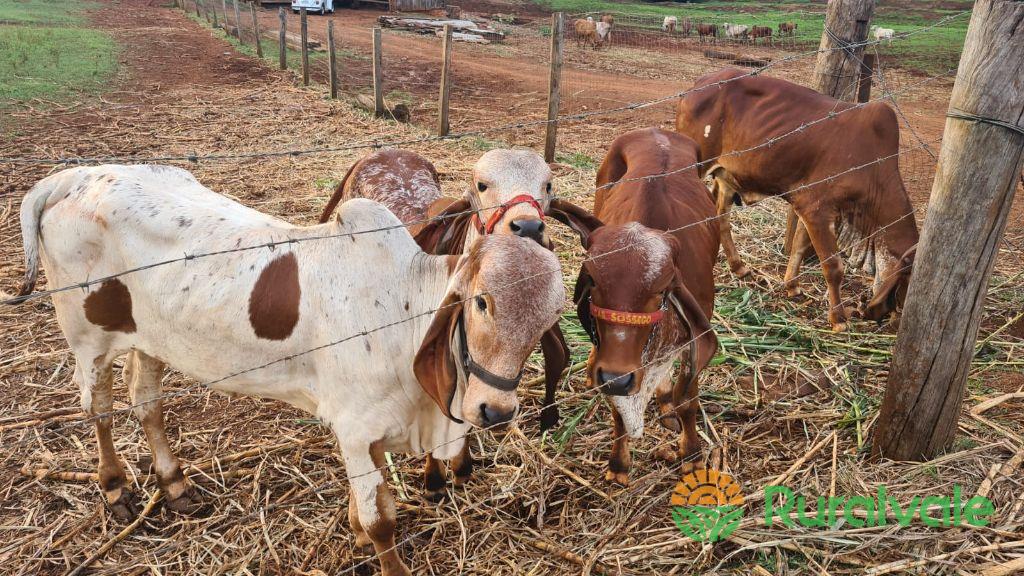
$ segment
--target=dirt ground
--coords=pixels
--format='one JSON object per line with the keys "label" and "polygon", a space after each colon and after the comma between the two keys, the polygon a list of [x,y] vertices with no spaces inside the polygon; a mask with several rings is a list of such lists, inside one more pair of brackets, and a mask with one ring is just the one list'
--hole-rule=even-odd
{"label": "dirt ground", "polygon": [[[629,488],[604,482],[610,432],[606,408],[574,374],[562,393],[564,429],[543,437],[534,421],[520,423],[521,435],[476,435],[471,445],[483,464],[467,487],[450,490],[449,501],[439,506],[423,503],[417,458],[395,454],[391,485],[398,501],[400,553],[418,574],[664,574],[702,572],[724,574],[858,574],[888,562],[904,574],[915,560],[948,554],[928,565],[938,571],[972,571],[1019,557],[1023,516],[1019,470],[998,468],[1024,452],[1021,390],[1024,342],[1022,254],[1010,243],[1000,253],[982,324],[982,345],[972,371],[957,443],[950,453],[926,464],[869,462],[865,454],[885,380],[894,328],[858,326],[859,332],[834,337],[824,322],[824,290],[818,273],[809,278],[807,302],[787,303],[777,292],[784,261],[776,245],[783,214],[777,203],[739,212],[736,237],[747,258],[769,274],[769,289],[737,282],[719,266],[716,319],[727,360],[707,371],[702,381],[703,439],[719,447],[748,495],[774,481],[808,494],[872,494],[880,483],[904,502],[917,493],[946,494],[955,484],[993,498],[994,524],[978,530],[842,526],[830,532],[765,527],[756,504],[729,541],[702,546],[682,537],[671,521],[668,503],[678,469],[650,456],[673,437],[655,426],[634,447],[635,466]],[[356,547],[345,517],[349,488],[332,436],[308,416],[277,402],[210,394],[175,372],[164,380],[165,391],[181,393],[164,404],[173,448],[193,472],[208,509],[198,517],[181,516],[158,508],[122,539],[95,483],[95,441],[81,419],[69,352],[46,299],[0,312],[0,574],[66,574],[117,539],[91,566],[94,574],[377,574],[374,555]],[[229,153],[339,146],[373,139],[422,138],[433,124],[437,39],[385,32],[387,90],[407,93],[415,103],[413,126],[381,121],[324,96],[323,86],[300,88],[295,76],[243,56],[182,13],[146,0],[123,0],[99,7],[92,20],[124,45],[121,75],[103,97],[69,104],[34,102],[3,120],[16,128],[4,143],[4,156],[104,156]],[[453,132],[542,117],[548,86],[540,14],[505,46],[456,46]],[[363,149],[306,156],[183,163],[208,187],[295,223],[312,223],[334,185]],[[719,66],[695,49],[659,51],[629,46],[598,54],[569,48],[565,99],[570,110],[596,109],[665,96]],[[559,194],[589,206],[595,165],[616,134],[632,126],[672,122],[670,105],[637,112],[597,117],[560,129]],[[13,293],[23,272],[18,210],[23,193],[53,168],[45,165],[0,165],[0,293]],[[437,164],[447,194],[459,196],[481,151],[500,142],[537,147],[543,136],[537,128],[410,146]],[[922,79],[895,71],[885,80],[908,93],[898,101],[915,131],[928,143],[941,137],[951,80],[915,87]],[[115,442],[127,466],[131,487],[145,502],[157,489],[141,428],[132,416],[115,418]],[[369,31],[378,13],[341,11],[333,17],[349,57],[343,59],[351,86],[367,86]],[[924,151],[902,163],[921,220],[934,163]],[[567,278],[573,277],[582,253],[562,229],[557,236]],[[780,67],[780,75],[805,82],[812,65],[802,60]],[[1024,244],[1019,199],[1008,232],[1009,242]],[[574,361],[587,355],[585,336],[569,331]],[[539,385],[525,389],[527,410],[539,405]],[[115,409],[129,405],[125,388],[118,378]],[[311,19],[312,36],[323,37],[327,18]],[[982,414],[971,410],[1005,394],[1012,395]],[[276,27],[276,14],[266,10],[260,18],[266,28]],[[863,278],[852,277],[845,289],[864,289]],[[917,144],[905,128],[904,145]]]}

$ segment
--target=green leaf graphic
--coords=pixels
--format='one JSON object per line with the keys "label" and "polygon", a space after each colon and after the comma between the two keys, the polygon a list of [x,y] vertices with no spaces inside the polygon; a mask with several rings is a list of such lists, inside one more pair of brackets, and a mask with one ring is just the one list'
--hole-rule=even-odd
{"label": "green leaf graphic", "polygon": [[677,507],[671,509],[672,518],[678,529],[685,535],[696,541],[703,542],[715,542],[728,537],[739,525],[743,515],[743,508],[736,506],[707,507],[703,506]]}

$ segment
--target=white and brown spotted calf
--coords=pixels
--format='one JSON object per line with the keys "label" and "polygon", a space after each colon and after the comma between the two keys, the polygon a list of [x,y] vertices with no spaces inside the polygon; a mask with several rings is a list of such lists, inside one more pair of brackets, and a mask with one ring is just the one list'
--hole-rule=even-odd
{"label": "white and brown spotted calf", "polygon": [[[489,233],[498,234],[524,235],[544,243],[544,224],[537,209],[542,205],[557,215],[562,202],[551,197],[551,172],[539,155],[528,151],[496,150],[486,153],[476,165],[473,185],[467,194],[473,198],[460,201],[443,195],[435,167],[430,161],[415,152],[399,149],[385,149],[364,156],[352,166],[329,200],[319,220],[326,223],[340,202],[359,197],[375,200],[386,206],[403,221],[423,250],[435,254],[461,254],[470,248],[472,242],[467,237],[473,229],[473,241],[488,230],[479,228],[481,222],[494,221]],[[558,423],[558,410],[554,403],[556,388],[569,359],[568,348],[556,323],[541,339],[545,371],[545,398],[541,418],[541,430],[553,428]],[[443,462],[428,454],[424,475],[424,489],[428,499],[438,501],[445,495],[445,471]],[[467,443],[462,452],[452,460],[455,486],[461,485],[468,480],[473,470],[474,462]],[[483,219],[475,219],[471,205],[494,206],[517,197],[534,199],[536,206],[525,200],[523,208],[516,204],[496,217],[497,210],[486,211]]]}
{"label": "white and brown spotted calf", "polygon": [[[85,412],[98,416],[113,409],[111,365],[116,357],[129,354],[128,385],[136,402],[151,401],[136,408],[152,451],[159,482],[172,509],[192,506],[191,488],[167,442],[162,419],[160,383],[165,367],[171,367],[218,390],[281,400],[318,416],[336,433],[351,485],[349,517],[359,545],[373,543],[386,575],[410,574],[394,546],[395,506],[382,474],[385,451],[434,454],[445,459],[460,453],[469,427],[506,423],[519,410],[515,387],[525,361],[545,330],[556,322],[565,297],[557,258],[535,242],[508,235],[487,236],[461,256],[432,256],[421,251],[397,218],[382,205],[362,198],[347,202],[330,223],[301,228],[248,208],[208,190],[184,169],[158,166],[101,166],[69,169],[42,180],[27,195],[20,211],[28,266],[23,292],[33,289],[40,257],[54,286],[71,284],[179,256],[316,236],[333,237],[196,259],[121,276],[84,289],[53,294],[56,316],[76,359],[75,377]],[[122,463],[114,448],[109,416],[96,419],[100,484],[113,511],[128,515],[131,502]],[[382,228],[387,231],[343,235]]]}

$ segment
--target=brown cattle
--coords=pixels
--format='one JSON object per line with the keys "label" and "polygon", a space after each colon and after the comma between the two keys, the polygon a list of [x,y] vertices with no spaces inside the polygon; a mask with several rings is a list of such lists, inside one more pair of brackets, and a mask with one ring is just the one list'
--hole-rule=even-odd
{"label": "brown cattle", "polygon": [[[631,462],[628,438],[642,435],[644,411],[652,396],[656,396],[663,424],[680,434],[677,449],[668,449],[658,454],[667,459],[694,458],[701,448],[696,429],[698,375],[716,353],[717,339],[709,323],[715,295],[713,272],[720,243],[714,205],[696,171],[697,147],[693,141],[676,133],[653,128],[630,131],[614,141],[598,172],[594,214],[603,224],[581,217],[575,222],[585,239],[588,255],[578,277],[574,298],[580,320],[594,343],[588,363],[588,379],[611,397],[614,431],[607,479],[627,485]],[[673,387],[671,379],[673,364],[678,359],[684,364]],[[644,177],[679,170],[666,176]]]}
{"label": "brown cattle", "polygon": [[797,23],[789,22],[783,22],[778,25],[779,36],[794,36],[797,29],[798,25]]}
{"label": "brown cattle", "polygon": [[587,19],[576,19],[573,24],[576,36],[577,46],[581,44],[585,45],[589,44],[596,50],[600,43],[600,39],[598,35],[596,24],[591,17]]}
{"label": "brown cattle", "polygon": [[693,24],[690,18],[683,18],[680,23],[680,29],[681,33],[685,36],[689,35],[692,29]]}
{"label": "brown cattle", "polygon": [[[716,84],[706,89],[692,91],[679,102],[676,129],[700,144],[701,176],[712,175],[721,223],[721,240],[731,269],[739,278],[751,274],[733,245],[728,217],[729,206],[740,198],[745,204],[778,195],[791,204],[800,219],[785,278],[788,296],[801,294],[797,277],[804,255],[813,247],[821,261],[829,296],[829,320],[834,331],[843,331],[851,312],[839,297],[844,265],[838,257],[837,229],[868,240],[867,248],[874,251],[875,275],[873,298],[860,310],[867,319],[880,320],[903,304],[918,233],[913,211],[901,178],[898,164],[899,130],[895,113],[880,101],[860,106],[830,98],[808,88],[764,75],[748,76],[740,70],[728,69],[700,78],[694,88]],[[778,138],[770,146],[762,145],[771,138]]]}
{"label": "brown cattle", "polygon": [[756,43],[757,38],[766,38],[769,44],[771,44],[773,31],[770,27],[764,26],[752,26],[750,33],[750,39],[752,43]]}
{"label": "brown cattle", "polygon": [[697,24],[696,28],[697,30],[700,42],[704,42],[706,38],[710,38],[713,43],[718,35],[719,30],[717,24]]}

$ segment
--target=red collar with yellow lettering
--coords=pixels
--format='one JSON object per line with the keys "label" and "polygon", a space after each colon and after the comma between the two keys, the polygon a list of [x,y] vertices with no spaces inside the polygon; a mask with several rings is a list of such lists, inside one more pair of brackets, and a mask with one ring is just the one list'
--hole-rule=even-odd
{"label": "red collar with yellow lettering", "polygon": [[491,216],[485,226],[480,220],[478,212],[473,215],[473,226],[483,235],[492,233],[496,225],[504,216],[511,207],[518,204],[530,204],[536,209],[541,219],[545,216],[544,212],[537,200],[530,195],[522,194],[515,197],[499,206]]}
{"label": "red collar with yellow lettering", "polygon": [[616,324],[630,326],[643,326],[656,324],[663,318],[664,310],[659,310],[652,312],[631,312],[608,309],[597,306],[591,302],[590,307],[591,317]]}

